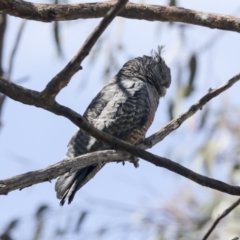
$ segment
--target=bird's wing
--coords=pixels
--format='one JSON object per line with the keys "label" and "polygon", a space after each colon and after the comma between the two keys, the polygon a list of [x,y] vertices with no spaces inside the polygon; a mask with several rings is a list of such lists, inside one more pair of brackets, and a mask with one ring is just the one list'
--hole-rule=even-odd
{"label": "bird's wing", "polygon": [[[126,79],[115,83],[114,86],[104,88],[100,93],[105,92],[110,93],[110,97],[108,97],[103,108],[98,112],[97,117],[94,110],[99,104],[99,99],[102,103],[103,98],[100,99],[96,97],[89,106],[84,115],[94,126],[100,130],[120,139],[127,141],[133,144],[137,143],[145,134],[152,122],[158,105],[158,98],[152,98],[151,94],[154,95],[153,88],[142,81],[137,79],[130,80]],[[95,142],[89,145],[89,150],[94,151],[98,150],[98,143],[99,141],[94,138]],[[101,141],[100,147],[102,150],[102,143]]]}
{"label": "bird's wing", "polygon": [[[112,82],[103,88],[101,92],[95,97],[85,112],[84,117],[97,128],[120,139],[127,141],[133,144],[137,143],[145,134],[152,122],[158,104],[158,100],[151,102],[149,95],[149,89],[147,85],[141,81],[136,79],[132,80],[126,80]],[[67,197],[70,203],[72,200],[76,191],[80,188],[88,181],[102,168],[104,164],[99,164],[94,166],[90,166],[72,173],[67,173],[64,175],[59,177],[55,188],[57,192],[57,197],[61,199],[62,205]],[[84,131],[80,129],[70,142],[67,157],[73,157],[90,152],[112,148],[107,144],[102,142],[90,136]]]}

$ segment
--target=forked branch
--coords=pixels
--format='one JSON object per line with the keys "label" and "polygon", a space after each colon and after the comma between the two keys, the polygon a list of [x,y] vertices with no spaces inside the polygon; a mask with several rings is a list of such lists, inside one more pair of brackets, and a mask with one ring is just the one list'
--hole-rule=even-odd
{"label": "forked branch", "polygon": [[105,16],[99,24],[90,35],[86,40],[83,45],[77,53],[61,71],[49,82],[44,90],[43,90],[41,94],[43,98],[47,99],[47,101],[51,101],[55,99],[56,95],[68,84],[71,78],[78,70],[82,69],[81,64],[82,62],[89,53],[92,48],[98,39],[115,17],[118,14],[128,1],[129,0],[119,0],[106,14]]}
{"label": "forked branch", "polygon": [[[48,102],[42,98],[40,93],[38,92],[23,88],[0,77],[0,91],[14,100],[30,105],[40,107],[58,115],[64,116],[78,126],[96,138],[107,143],[115,148],[139,157],[157,166],[165,168],[189,179],[201,185],[209,187],[232,195],[236,195],[240,196],[240,188],[236,186],[232,186],[217,180],[202,176],[168,159],[154,155],[142,149],[148,147],[145,145],[141,145],[140,148],[118,139],[103,132],[97,129],[87,122],[81,115],[66,107],[60,105],[56,102]],[[109,151],[98,152],[80,156],[74,159],[60,162],[48,168],[41,170],[21,175],[8,179],[0,181],[0,194],[6,194],[9,192],[18,188],[23,188],[33,184],[45,181],[48,181],[66,172],[75,170],[79,168],[85,167],[94,163],[93,161],[101,161],[108,162],[127,159],[129,155],[125,153]],[[201,109],[209,101],[232,86],[234,84],[240,79],[240,73],[226,82],[225,84],[214,90],[211,90],[205,95],[195,104],[190,107],[189,110],[184,113],[177,118],[173,120],[159,131],[148,138],[147,142],[151,141],[153,145],[160,141],[172,131],[179,127],[184,121]],[[60,169],[56,167],[60,165]]]}

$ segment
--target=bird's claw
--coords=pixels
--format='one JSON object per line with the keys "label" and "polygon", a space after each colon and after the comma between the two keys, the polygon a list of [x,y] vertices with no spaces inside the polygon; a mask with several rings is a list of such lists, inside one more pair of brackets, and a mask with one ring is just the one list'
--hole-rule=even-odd
{"label": "bird's claw", "polygon": [[125,165],[125,161],[117,161],[117,165],[118,163],[122,163],[123,167]]}
{"label": "bird's claw", "polygon": [[147,148],[152,148],[153,144],[151,140],[147,138],[143,137],[137,144],[137,145],[141,145],[142,144],[147,146]]}
{"label": "bird's claw", "polygon": [[139,158],[135,156],[132,155],[130,159],[131,159],[130,162],[133,163],[134,167],[137,168],[139,167]]}
{"label": "bird's claw", "polygon": [[[130,158],[130,161],[129,162],[133,164],[135,168],[138,168],[139,167],[139,163],[137,162],[139,162],[139,158],[135,156],[132,155]],[[125,165],[125,161],[117,161],[117,163],[122,163],[123,167]]]}

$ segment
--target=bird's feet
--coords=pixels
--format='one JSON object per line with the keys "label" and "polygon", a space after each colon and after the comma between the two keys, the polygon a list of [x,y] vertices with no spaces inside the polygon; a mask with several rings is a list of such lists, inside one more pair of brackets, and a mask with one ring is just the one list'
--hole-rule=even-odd
{"label": "bird's feet", "polygon": [[146,146],[148,147],[146,148],[152,148],[153,144],[152,145],[152,141],[147,138],[143,137],[136,145],[137,146],[142,144]]}
{"label": "bird's feet", "polygon": [[117,165],[118,163],[122,163],[123,167],[125,165],[125,161],[116,161]]}
{"label": "bird's feet", "polygon": [[130,162],[131,163],[133,164],[135,168],[138,168],[139,166],[139,158],[133,155],[132,155],[130,159],[131,159]]}

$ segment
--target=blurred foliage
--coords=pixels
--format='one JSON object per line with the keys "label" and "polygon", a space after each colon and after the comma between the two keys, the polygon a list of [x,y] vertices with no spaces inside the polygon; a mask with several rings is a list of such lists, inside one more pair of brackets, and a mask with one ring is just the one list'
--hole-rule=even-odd
{"label": "blurred foliage", "polygon": [[[93,217],[93,212],[84,209],[66,213],[66,222],[60,224],[58,213],[51,211],[50,205],[40,205],[33,219],[35,226],[31,231],[33,240],[48,239],[104,239],[108,237],[112,239],[113,232],[118,234],[123,239],[153,239],[160,240],[201,239],[217,216],[234,202],[237,198],[214,191],[204,190],[207,196],[200,197],[195,187],[187,182],[177,189],[175,195],[164,203],[160,202],[158,206],[151,207],[131,208],[119,207],[119,203],[106,203],[102,206],[107,213],[115,205],[121,213],[129,216],[129,222],[118,221],[118,215],[111,214],[109,222],[99,222],[95,229],[84,231],[84,223]],[[219,178],[232,184],[239,185],[240,179],[240,130],[239,121],[232,122],[232,119],[239,119],[239,108],[229,112],[237,106],[232,106],[226,99],[219,97],[221,108],[211,103],[204,107],[201,113],[181,130],[175,132],[176,139],[182,140],[177,146],[173,154],[178,155],[179,159],[184,158],[191,167],[197,165],[198,170],[210,177]],[[217,34],[200,48],[193,51],[188,49],[185,39],[185,34],[189,27],[182,24],[170,23],[169,27],[178,29],[178,35],[177,39],[181,44],[181,52],[188,56],[186,61],[177,62],[175,79],[176,86],[168,103],[168,115],[170,120],[177,116],[191,99],[192,104],[197,94],[198,86],[196,79],[197,72],[200,68],[199,58],[200,54],[213,46],[221,35]],[[101,49],[105,49],[104,60],[104,66],[102,72],[103,79],[107,80],[121,67],[115,55],[124,55],[130,57],[120,37],[109,45],[106,40],[109,36],[105,34],[97,43],[89,56],[89,65],[96,64]],[[237,208],[219,224],[210,237],[211,240],[224,239],[236,239],[240,234],[239,222],[240,216],[240,209]],[[0,240],[18,240],[17,234],[23,223],[29,221],[24,218],[11,220],[0,234]],[[63,56],[63,51],[61,43],[61,22],[53,22],[53,32],[56,49],[59,57]],[[174,0],[169,0],[168,6],[177,6],[178,2]],[[188,148],[189,156],[183,156],[180,150]],[[162,23],[156,25],[158,35]],[[88,82],[83,71],[82,75],[85,80],[84,85]],[[57,0],[52,0],[53,3],[64,3]],[[176,52],[175,59],[181,58]],[[100,200],[96,199],[97,204],[100,204]],[[190,142],[186,135],[190,135]],[[221,168],[225,170],[223,175]],[[51,237],[45,238],[46,234]]]}
{"label": "blurred foliage", "polygon": [[46,205],[41,205],[38,209],[35,216],[36,227],[35,232],[33,236],[33,240],[37,240],[41,239],[41,235],[44,229],[44,224],[46,224],[45,217],[45,215],[48,209],[48,206]]}
{"label": "blurred foliage", "polygon": [[12,231],[16,228],[19,222],[19,220],[17,219],[13,219],[15,220],[11,220],[7,226],[6,227],[6,228],[0,236],[0,239],[5,240],[13,240],[12,235],[11,236]]}
{"label": "blurred foliage", "polygon": [[185,97],[190,96],[190,95],[194,90],[193,84],[195,79],[196,72],[197,66],[197,62],[196,55],[194,54],[192,54],[191,58],[190,56],[189,65],[189,73],[190,71],[188,82],[186,86],[183,91],[183,96]]}
{"label": "blurred foliage", "polygon": [[[63,53],[61,41],[61,36],[60,32],[61,28],[61,22],[57,21],[56,20],[53,24],[53,28],[54,40],[56,46],[57,52],[58,57],[63,57]],[[63,4],[63,3],[67,4],[67,1],[61,0],[53,0],[49,2],[52,2],[50,3],[57,4]]]}
{"label": "blurred foliage", "polygon": [[177,1],[175,0],[170,0],[169,2],[169,6],[177,6]]}

